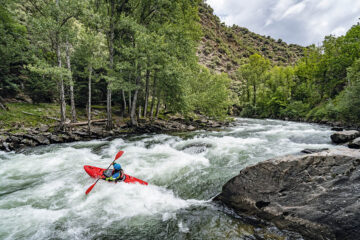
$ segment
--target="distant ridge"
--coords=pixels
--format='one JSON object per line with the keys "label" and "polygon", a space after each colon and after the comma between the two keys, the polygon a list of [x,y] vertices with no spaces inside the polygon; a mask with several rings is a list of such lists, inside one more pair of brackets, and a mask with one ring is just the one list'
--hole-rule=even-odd
{"label": "distant ridge", "polygon": [[203,1],[199,7],[199,13],[202,30],[204,35],[198,48],[197,54],[199,58],[199,62],[203,65],[217,72],[227,72],[231,76],[241,63],[243,58],[247,58],[251,55],[257,53],[267,58],[275,65],[292,65],[304,55],[304,47],[294,44],[287,44],[280,39],[276,40],[268,36],[263,36],[252,32],[245,28],[234,25],[230,28],[223,23],[221,23],[219,18],[213,13],[213,9]]}

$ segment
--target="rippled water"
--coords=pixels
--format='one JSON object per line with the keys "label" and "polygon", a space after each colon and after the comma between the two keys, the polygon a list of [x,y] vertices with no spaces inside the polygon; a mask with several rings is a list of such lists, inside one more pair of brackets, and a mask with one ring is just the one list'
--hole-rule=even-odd
{"label": "rippled water", "polygon": [[[305,148],[320,148],[331,147],[330,136],[331,132],[328,127],[311,124],[269,120],[237,119],[236,126],[215,131],[200,131],[188,133],[164,134],[150,134],[124,137],[111,140],[102,140],[54,145],[29,149],[20,154],[0,152],[0,239],[194,239],[301,239],[300,235],[279,230],[273,227],[250,226],[211,202],[212,198],[221,191],[221,186],[245,167],[276,156],[298,152]],[[87,197],[84,192],[94,181],[83,171],[83,165],[91,165],[106,168],[120,149],[126,152],[119,160],[126,173],[149,182],[149,186],[122,183],[116,184],[100,181]]]}

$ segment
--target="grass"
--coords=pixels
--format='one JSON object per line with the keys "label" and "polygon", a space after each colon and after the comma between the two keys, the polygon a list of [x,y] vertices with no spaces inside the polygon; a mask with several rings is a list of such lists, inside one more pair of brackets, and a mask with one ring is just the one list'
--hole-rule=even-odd
{"label": "grass", "polygon": [[[34,104],[24,103],[7,103],[9,111],[0,110],[0,129],[7,130],[13,132],[19,132],[24,131],[24,128],[37,127],[42,124],[53,125],[57,123],[57,121],[45,117],[50,117],[60,119],[60,108],[59,104],[47,103]],[[93,115],[93,119],[100,119],[106,117],[106,106],[93,106],[93,110],[96,110],[96,115]],[[86,121],[87,119],[86,109],[82,108],[76,108],[77,118],[78,121]],[[66,105],[66,115],[69,119],[71,115],[70,110],[71,112],[70,106]],[[34,114],[35,115],[30,115],[23,112]]]}
{"label": "grass", "polygon": [[[9,103],[7,104],[9,111],[0,110],[0,129],[12,129],[28,127],[34,127],[38,126],[42,123],[43,124],[53,124],[57,121],[49,119],[43,117],[45,116],[59,118],[59,106],[54,104],[39,104],[17,103]],[[37,116],[29,115],[22,112],[28,112]]]}

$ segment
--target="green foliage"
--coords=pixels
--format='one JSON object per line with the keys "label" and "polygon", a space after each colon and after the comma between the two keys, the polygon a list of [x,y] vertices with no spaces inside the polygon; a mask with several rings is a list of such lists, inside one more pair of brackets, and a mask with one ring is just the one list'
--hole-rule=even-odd
{"label": "green foliage", "polygon": [[292,101],[284,108],[279,111],[279,115],[276,117],[282,118],[286,118],[298,120],[302,118],[304,118],[309,111],[310,109],[310,107],[308,103],[304,103],[301,101]]}
{"label": "green foliage", "polygon": [[0,65],[0,95],[4,97],[11,96],[15,94],[20,90],[19,88],[23,79],[19,79],[19,77],[23,71],[23,65],[28,61],[27,50],[28,46],[28,42],[25,37],[27,33],[25,26],[18,23],[11,12],[6,8],[11,5],[10,1],[2,1],[2,4],[0,6],[0,54],[1,58]]}
{"label": "green foliage", "polygon": [[257,91],[258,87],[264,83],[266,78],[266,72],[270,66],[270,62],[259,54],[255,54],[249,57],[249,62],[242,65],[240,67],[237,71],[238,78],[242,80],[245,84],[244,91],[240,93],[240,98],[245,100],[245,101],[249,102],[252,97],[252,105],[256,108],[257,99],[259,92]]}
{"label": "green foliage", "polygon": [[[108,85],[113,93],[113,105],[118,106],[130,100],[129,95],[133,96],[137,93],[137,106],[144,104],[146,100],[157,103],[161,110],[189,114],[193,111],[215,117],[224,117],[229,111],[229,106],[239,101],[243,116],[250,116],[284,118],[289,117],[293,119],[306,118],[320,120],[344,120],[354,122],[359,121],[360,71],[360,24],[355,25],[342,37],[329,36],[325,38],[321,47],[309,46],[300,61],[290,66],[303,52],[303,48],[252,33],[248,29],[236,27],[226,27],[218,18],[207,15],[212,11],[206,4],[195,1],[180,0],[176,1],[167,0],[73,1],[68,0],[50,1],[38,1],[35,6],[33,1],[21,0],[21,8],[17,8],[20,1],[6,0],[0,7],[0,53],[2,60],[0,64],[0,96],[14,95],[22,89],[36,102],[51,102],[58,99],[58,82],[65,80],[66,88],[74,84],[76,99],[79,105],[86,105],[88,77],[92,78],[93,101],[99,104],[104,103]],[[216,74],[199,66],[196,52],[201,36],[205,34],[203,50],[199,55],[206,55],[207,65],[218,71],[228,71],[229,75],[237,80],[231,87],[237,95],[235,100],[231,91],[229,77],[224,74]],[[71,70],[66,68],[65,47],[70,47]],[[201,20],[205,22],[202,31],[199,22],[198,9],[199,3]],[[13,9],[17,9],[18,17]],[[146,110],[150,110],[149,103]],[[238,65],[238,70],[233,72]]]}
{"label": "green foliage", "polygon": [[[360,52],[359,54],[360,25],[356,24],[350,29],[345,36],[338,37],[330,36],[325,37],[323,45],[319,47],[312,46],[308,47],[303,58],[293,67],[283,67],[275,66],[271,68],[256,68],[265,65],[263,60],[260,61],[261,57],[254,55],[250,57],[249,61],[242,64],[237,72],[237,79],[243,83],[243,88],[238,92],[241,103],[243,116],[272,117],[277,118],[306,119],[318,121],[344,121],[356,123],[360,122]],[[284,47],[278,48],[286,50]],[[287,52],[289,56],[292,54]]]}
{"label": "green foliage", "polygon": [[226,74],[211,74],[209,70],[201,66],[199,73],[196,77],[197,81],[192,81],[190,84],[190,89],[191,93],[189,99],[193,109],[198,112],[216,118],[224,118],[229,108],[233,104],[230,98],[230,89],[229,91],[230,80]]}
{"label": "green foliage", "polygon": [[347,88],[338,96],[338,102],[339,100],[338,109],[339,111],[346,120],[353,122],[360,122],[360,58],[354,62],[352,67],[348,68],[348,78],[349,84]]}

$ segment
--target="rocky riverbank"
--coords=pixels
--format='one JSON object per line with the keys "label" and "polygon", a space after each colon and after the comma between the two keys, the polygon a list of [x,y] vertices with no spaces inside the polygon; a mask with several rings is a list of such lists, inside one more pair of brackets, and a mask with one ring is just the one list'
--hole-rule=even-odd
{"label": "rocky riverbank", "polygon": [[[347,240],[360,239],[360,150],[345,148],[346,147],[320,151],[308,154],[290,155],[268,160],[241,170],[239,174],[227,182],[223,187],[222,191],[214,200],[234,209],[237,214],[247,217],[255,217],[272,223],[282,229],[287,229],[301,233],[307,239],[336,239]],[[360,135],[359,131],[346,131],[333,134],[331,138],[336,144],[343,144],[353,148],[359,148]]]}
{"label": "rocky riverbank", "polygon": [[169,120],[139,121],[138,126],[133,127],[129,124],[121,124],[115,125],[111,132],[105,129],[104,125],[93,125],[90,133],[89,133],[86,126],[73,127],[66,132],[62,132],[53,130],[47,125],[41,125],[40,127],[23,129],[16,133],[11,133],[8,131],[0,130],[0,150],[7,151],[19,151],[27,147],[32,147],[40,145],[47,145],[55,143],[62,143],[78,141],[85,141],[110,137],[119,137],[125,134],[159,133],[167,132],[188,131],[192,131],[200,129],[212,129],[219,128],[223,126],[229,126],[231,122],[220,122],[203,118],[195,120],[180,118],[172,118]]}

